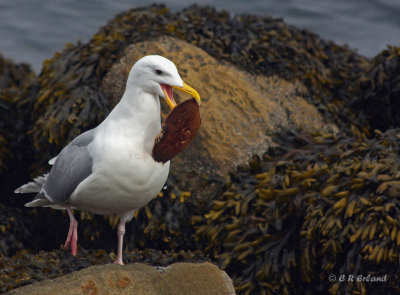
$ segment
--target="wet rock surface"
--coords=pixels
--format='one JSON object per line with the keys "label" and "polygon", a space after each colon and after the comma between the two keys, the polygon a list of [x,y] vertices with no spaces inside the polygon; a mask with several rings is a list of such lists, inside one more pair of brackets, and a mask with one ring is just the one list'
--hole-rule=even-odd
{"label": "wet rock surface", "polygon": [[[68,44],[64,50],[45,62],[41,73],[35,79],[28,73],[6,71],[6,77],[5,90],[0,90],[0,156],[1,200],[0,213],[1,287],[3,292],[27,284],[58,276],[96,264],[104,264],[110,261],[109,252],[115,250],[118,218],[97,216],[82,212],[78,213],[80,246],[77,259],[58,249],[65,238],[68,226],[67,214],[46,208],[27,209],[22,207],[26,198],[12,196],[13,189],[29,179],[29,171],[35,176],[47,170],[47,162],[69,141],[84,130],[97,126],[117,102],[124,89],[124,80],[135,59],[150,53],[162,54],[176,63],[185,81],[199,91],[203,101],[201,108],[202,124],[198,135],[184,152],[173,160],[171,174],[166,187],[148,206],[136,212],[134,220],[127,226],[126,249],[148,249],[128,252],[127,261],[166,266],[177,261],[198,262],[209,257],[231,276],[238,294],[290,294],[319,293],[342,294],[352,293],[399,294],[399,231],[399,132],[397,115],[398,73],[398,47],[390,47],[372,60],[366,60],[349,49],[321,39],[313,33],[290,26],[278,19],[248,15],[232,16],[227,12],[196,6],[174,13],[163,6],[155,5],[125,12],[115,17],[86,44]],[[328,275],[388,275],[388,282],[381,284],[362,282],[329,282]],[[388,129],[384,134],[374,128]]]}

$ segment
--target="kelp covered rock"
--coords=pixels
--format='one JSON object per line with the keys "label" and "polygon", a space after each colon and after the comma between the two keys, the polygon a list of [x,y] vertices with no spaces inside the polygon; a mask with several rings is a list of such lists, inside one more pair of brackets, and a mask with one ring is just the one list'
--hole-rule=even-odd
{"label": "kelp covered rock", "polygon": [[[12,188],[24,179],[29,175],[29,164],[33,149],[26,148],[30,146],[26,128],[28,119],[26,115],[30,112],[22,109],[21,97],[25,90],[33,81],[35,75],[27,64],[16,64],[0,55],[0,184],[0,200],[8,199],[12,192]],[[25,149],[20,148],[24,145]],[[13,202],[9,199],[8,202]]]}
{"label": "kelp covered rock", "polygon": [[35,75],[31,69],[29,65],[23,63],[21,64],[16,64],[10,60],[6,59],[0,53],[0,89],[14,88],[17,89],[22,88],[32,81]]}
{"label": "kelp covered rock", "polygon": [[[330,290],[331,294],[346,294],[351,291],[365,294],[365,290],[374,294],[397,294],[400,290],[399,280],[400,212],[400,155],[400,129],[395,129],[379,135],[376,139],[360,142],[354,139],[323,134],[312,136],[306,133],[280,135],[282,148],[270,151],[253,171],[235,174],[225,193],[215,200],[212,210],[205,214],[203,219],[195,218],[199,225],[196,232],[197,239],[212,259],[216,259],[233,279],[239,294],[302,294],[317,290]],[[329,274],[340,275],[388,276],[386,283],[328,281]]]}
{"label": "kelp covered rock", "polygon": [[378,129],[382,131],[392,128],[400,126],[400,115],[398,111],[400,107],[400,47],[388,46],[388,48],[376,56],[370,63],[368,68],[357,81],[353,87],[358,97],[353,103],[353,107],[361,116],[365,116],[372,129]]}
{"label": "kelp covered rock", "polygon": [[13,255],[16,251],[23,250],[27,244],[32,243],[33,238],[27,226],[28,225],[25,218],[22,210],[18,208],[7,208],[2,204],[0,204],[0,255]]}
{"label": "kelp covered rock", "polygon": [[362,125],[343,102],[348,99],[346,91],[347,87],[359,74],[363,68],[364,59],[348,49],[322,40],[312,33],[286,25],[280,20],[267,17],[258,17],[246,15],[231,17],[226,11],[218,12],[212,8],[194,6],[173,14],[164,6],[152,6],[144,8],[131,10],[119,15],[104,27],[86,44],[70,45],[45,63],[39,78],[40,86],[37,90],[33,118],[36,123],[31,130],[37,157],[36,171],[43,171],[47,158],[59,151],[62,146],[81,132],[98,124],[110,110],[109,99],[99,88],[104,78],[115,63],[124,57],[129,45],[167,35],[184,40],[202,49],[216,59],[229,62],[248,72],[269,77],[275,75],[289,81],[299,81],[307,86],[307,92],[300,95],[319,108],[326,120],[338,122],[340,128],[351,129],[343,123]]}
{"label": "kelp covered rock", "polygon": [[0,90],[0,110],[1,120],[0,125],[1,123],[0,130],[0,175],[7,171],[10,161],[13,155],[10,149],[11,142],[13,141],[15,135],[11,130],[13,117],[15,117],[15,113],[12,107],[12,103],[7,99],[8,94],[10,94],[10,90]]}
{"label": "kelp covered rock", "polygon": [[[200,92],[202,99],[200,110],[202,121],[201,127],[193,142],[172,161],[170,176],[177,181],[177,185],[182,189],[190,189],[192,193],[200,192],[203,196],[212,191],[213,186],[208,186],[206,180],[214,178],[224,179],[236,166],[247,162],[255,154],[261,156],[269,146],[274,144],[270,135],[286,128],[305,129],[315,132],[322,131],[338,132],[338,128],[334,122],[324,118],[314,105],[310,104],[301,96],[306,92],[306,88],[300,83],[290,83],[276,76],[267,77],[260,75],[252,75],[235,67],[228,63],[217,60],[198,47],[175,38],[163,36],[150,41],[135,43],[126,48],[124,55],[109,71],[103,80],[100,89],[105,95],[112,98],[112,107],[116,104],[123,95],[128,74],[132,66],[140,57],[150,54],[159,54],[173,61],[178,67],[184,81],[196,88]],[[176,101],[182,101],[188,97],[180,97]]]}
{"label": "kelp covered rock", "polygon": [[17,140],[23,136],[23,130],[21,130],[23,119],[18,117],[18,114],[15,106],[17,99],[21,94],[23,90],[28,84],[32,82],[34,75],[29,66],[25,64],[15,64],[11,61],[4,58],[0,53],[0,137],[0,177],[8,168],[8,166],[14,155],[13,151],[17,148],[16,144],[21,142]]}

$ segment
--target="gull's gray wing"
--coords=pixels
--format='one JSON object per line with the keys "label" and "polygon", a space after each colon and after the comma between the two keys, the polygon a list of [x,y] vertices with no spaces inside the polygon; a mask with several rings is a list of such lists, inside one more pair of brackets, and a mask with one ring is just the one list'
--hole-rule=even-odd
{"label": "gull's gray wing", "polygon": [[95,129],[93,129],[81,134],[68,144],[60,153],[57,157],[52,168],[49,173],[43,186],[43,190],[47,198],[54,203],[62,203],[67,200],[78,185],[92,173],[92,159],[87,147],[94,140]]}

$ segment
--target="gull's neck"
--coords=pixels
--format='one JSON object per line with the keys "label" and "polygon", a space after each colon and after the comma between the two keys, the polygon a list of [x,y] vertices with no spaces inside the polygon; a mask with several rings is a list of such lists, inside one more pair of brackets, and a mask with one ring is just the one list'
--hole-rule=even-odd
{"label": "gull's neck", "polygon": [[142,89],[137,85],[131,84],[126,90],[120,101],[101,125],[104,130],[108,133],[113,133],[113,135],[119,135],[128,137],[143,144],[145,150],[151,153],[155,138],[160,131],[161,126],[160,103],[158,95],[147,92]]}

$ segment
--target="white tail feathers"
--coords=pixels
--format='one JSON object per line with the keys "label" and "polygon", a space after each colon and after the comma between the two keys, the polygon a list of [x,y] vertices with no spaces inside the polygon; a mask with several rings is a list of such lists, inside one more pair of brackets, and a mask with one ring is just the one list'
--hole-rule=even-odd
{"label": "white tail feathers", "polygon": [[36,199],[36,198],[32,201],[25,204],[26,207],[36,207],[45,206],[51,204],[51,202],[47,199],[45,197],[41,197]]}
{"label": "white tail feathers", "polygon": [[14,192],[17,193],[31,193],[40,192],[43,185],[48,175],[48,173],[46,174],[38,177],[33,180],[33,181],[23,185],[15,190]]}

